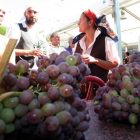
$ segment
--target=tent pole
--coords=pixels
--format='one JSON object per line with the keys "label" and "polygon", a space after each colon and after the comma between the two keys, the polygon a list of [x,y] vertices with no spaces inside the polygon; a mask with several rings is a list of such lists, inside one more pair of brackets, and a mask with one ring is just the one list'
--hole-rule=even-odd
{"label": "tent pole", "polygon": [[122,64],[123,64],[122,51],[121,38],[121,34],[120,21],[120,17],[119,8],[119,4],[118,0],[113,0],[114,4],[113,8],[114,18],[115,18],[116,26],[117,31],[119,40],[118,41],[118,51],[121,63]]}

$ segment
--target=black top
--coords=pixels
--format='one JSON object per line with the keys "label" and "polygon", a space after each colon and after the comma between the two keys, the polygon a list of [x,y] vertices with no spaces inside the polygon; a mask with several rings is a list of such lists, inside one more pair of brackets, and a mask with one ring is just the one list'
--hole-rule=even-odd
{"label": "black top", "polygon": [[[90,56],[91,55],[93,57],[98,58],[104,60],[106,60],[105,45],[105,35],[101,34],[96,38],[95,44],[94,42],[91,52]],[[105,69],[100,67],[97,65],[93,63],[91,64],[89,64],[89,68],[91,69],[91,75],[96,76],[102,79],[105,83],[107,82],[107,78],[108,70]],[[82,54],[83,51],[81,47],[80,46],[80,45],[78,41],[77,47],[75,52],[78,53]]]}

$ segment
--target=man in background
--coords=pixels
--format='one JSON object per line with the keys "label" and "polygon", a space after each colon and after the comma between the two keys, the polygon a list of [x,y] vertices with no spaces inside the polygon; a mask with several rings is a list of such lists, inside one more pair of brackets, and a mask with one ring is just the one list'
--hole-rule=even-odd
{"label": "man in background", "polygon": [[65,48],[60,46],[60,37],[55,33],[53,34],[51,34],[50,39],[50,40],[52,43],[52,44],[49,49],[49,54],[56,53],[59,55],[62,51],[66,51]]}
{"label": "man in background", "polygon": [[[6,32],[6,36],[13,39],[18,39],[18,41],[15,49],[16,57],[16,63],[20,60],[27,60],[30,66],[30,68],[33,68],[35,65],[36,67],[36,60],[45,54],[43,53],[42,49],[46,48],[45,49],[49,48],[49,46],[45,38],[39,34],[39,33],[35,25],[35,24],[38,20],[39,14],[38,6],[33,3],[27,3],[24,10],[25,21],[24,21],[21,23],[16,24],[13,26],[8,28]],[[45,53],[47,53],[46,51]]]}
{"label": "man in background", "polygon": [[69,47],[66,48],[66,52],[67,50],[72,56],[73,52],[72,49],[74,48],[74,44],[72,44],[73,40],[73,37],[69,37],[68,42],[69,43]]}

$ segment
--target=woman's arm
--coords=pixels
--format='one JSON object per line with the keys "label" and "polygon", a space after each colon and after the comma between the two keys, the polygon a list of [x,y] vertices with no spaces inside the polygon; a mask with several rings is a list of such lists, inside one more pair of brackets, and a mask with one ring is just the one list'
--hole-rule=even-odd
{"label": "woman's arm", "polygon": [[96,58],[94,58],[98,61],[96,62],[95,63],[95,64],[105,69],[110,70],[118,66],[118,61],[110,62],[112,61],[107,61]]}
{"label": "woman's arm", "polygon": [[42,51],[43,50],[37,49],[29,50],[19,49],[15,49],[15,52],[16,56],[28,55],[31,56],[38,56],[39,57],[44,55]]}
{"label": "woman's arm", "polygon": [[82,55],[82,60],[83,60],[85,64],[89,64],[93,63],[105,69],[110,70],[113,68],[118,66],[118,61],[114,61],[114,62],[102,60],[98,58],[95,58],[91,56],[86,54],[87,55]]}

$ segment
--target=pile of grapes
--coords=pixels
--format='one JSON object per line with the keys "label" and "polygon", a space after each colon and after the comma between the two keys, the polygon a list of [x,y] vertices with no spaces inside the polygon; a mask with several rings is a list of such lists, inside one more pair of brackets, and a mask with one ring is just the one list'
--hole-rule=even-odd
{"label": "pile of grapes", "polygon": [[130,125],[135,126],[140,120],[140,65],[136,62],[134,62],[126,65],[120,65],[117,67],[112,69],[112,73],[109,73],[108,76],[108,80],[106,84],[106,86],[98,88],[97,92],[96,90],[96,95],[93,100],[95,105],[94,110],[98,115],[99,120],[116,121],[132,124]]}
{"label": "pile of grapes", "polygon": [[50,140],[66,140],[70,139],[77,140],[85,140],[84,132],[89,128],[89,123],[90,117],[87,110],[86,106],[86,102],[81,100],[80,96],[81,92],[80,88],[81,84],[86,82],[85,76],[90,75],[90,69],[87,67],[85,65],[81,59],[81,55],[77,53],[70,55],[66,50],[59,55],[55,53],[51,54],[50,58],[43,56],[42,59],[37,60],[38,70],[33,69],[29,71],[29,65],[27,61],[23,60],[19,61],[15,66],[9,62],[7,66],[8,72],[4,77],[0,85],[0,139],[11,140],[43,140],[41,139]]}
{"label": "pile of grapes", "polygon": [[134,52],[129,56],[131,64],[133,62],[138,62],[136,63],[140,64],[140,52]]}

